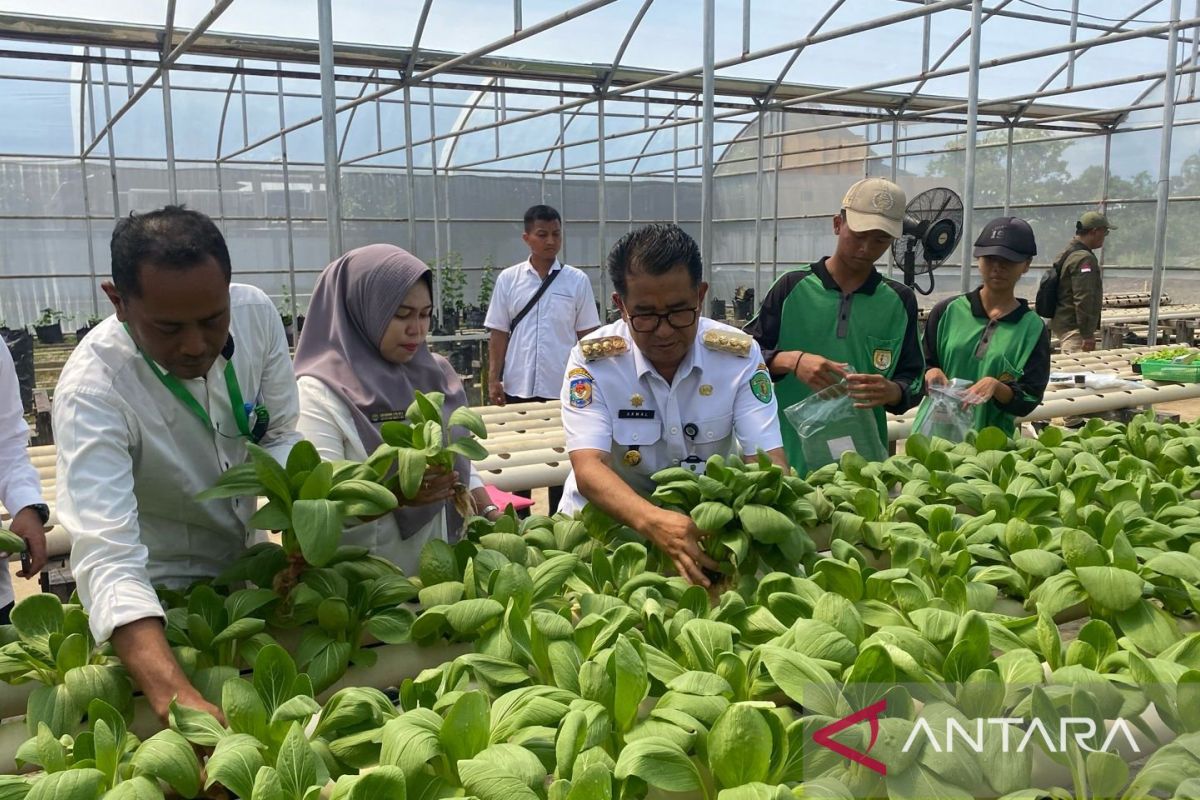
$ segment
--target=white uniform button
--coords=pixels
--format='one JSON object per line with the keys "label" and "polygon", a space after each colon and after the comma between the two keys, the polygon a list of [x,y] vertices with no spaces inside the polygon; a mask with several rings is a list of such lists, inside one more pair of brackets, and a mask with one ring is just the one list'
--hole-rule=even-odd
{"label": "white uniform button", "polygon": [[671,434],[676,435],[679,431],[678,427],[673,426],[671,429]]}
{"label": "white uniform button", "polygon": [[633,440],[636,441],[639,439],[639,435],[637,434],[633,434],[632,437]]}
{"label": "white uniform button", "polygon": [[714,432],[710,430],[710,431],[707,432],[707,438],[711,440],[712,439],[714,438]]}

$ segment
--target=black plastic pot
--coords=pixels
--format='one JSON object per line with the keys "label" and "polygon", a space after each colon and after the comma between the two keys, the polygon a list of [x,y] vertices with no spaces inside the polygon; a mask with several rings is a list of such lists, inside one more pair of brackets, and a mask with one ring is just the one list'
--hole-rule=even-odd
{"label": "black plastic pot", "polygon": [[18,380],[20,397],[25,414],[33,411],[33,395],[36,379],[33,337],[24,329],[13,330],[4,328],[0,333],[12,356]]}
{"label": "black plastic pot", "polygon": [[89,324],[81,328],[75,330],[76,343],[80,342],[88,333],[96,327],[96,324]]}
{"label": "black plastic pot", "polygon": [[439,330],[442,335],[452,335],[458,331],[459,327],[459,310],[451,307],[444,307],[439,322]]}
{"label": "black plastic pot", "polygon": [[38,340],[43,344],[59,344],[64,342],[64,336],[62,330],[61,323],[53,323],[55,324],[44,326],[39,326],[35,325],[35,330]]}

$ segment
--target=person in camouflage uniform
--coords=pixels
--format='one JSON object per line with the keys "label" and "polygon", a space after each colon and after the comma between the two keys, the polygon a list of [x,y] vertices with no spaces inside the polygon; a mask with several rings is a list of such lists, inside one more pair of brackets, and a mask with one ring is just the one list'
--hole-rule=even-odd
{"label": "person in camouflage uniform", "polygon": [[1051,323],[1051,331],[1059,339],[1061,353],[1090,352],[1096,348],[1096,332],[1099,327],[1103,300],[1103,287],[1102,272],[1095,251],[1102,247],[1109,231],[1116,229],[1102,213],[1090,211],[1083,214],[1076,224],[1076,234],[1068,246],[1054,263],[1059,266],[1058,305]]}

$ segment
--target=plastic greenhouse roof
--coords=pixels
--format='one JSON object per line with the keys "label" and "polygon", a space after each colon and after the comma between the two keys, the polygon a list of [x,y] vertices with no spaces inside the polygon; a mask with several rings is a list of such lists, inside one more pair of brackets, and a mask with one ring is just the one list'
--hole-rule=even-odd
{"label": "plastic greenhouse roof", "polygon": [[[605,100],[605,135],[610,174],[671,165],[670,150],[692,146],[695,124],[671,129],[672,115],[697,116],[701,86],[702,20],[700,0],[436,0],[340,0],[332,5],[339,105],[397,82],[419,34],[413,72],[436,71],[436,126],[439,168],[482,166],[538,171],[558,168],[559,115],[535,113],[578,97],[578,106],[563,113],[565,169],[587,169],[597,161],[596,86],[624,93]],[[717,0],[716,9],[717,142],[728,142],[756,118],[756,105],[768,100],[798,110],[862,115],[864,123],[893,113],[924,114],[932,121],[962,123],[968,91],[970,4],[967,0]],[[1086,0],[1071,30],[1071,0],[986,0],[980,47],[980,112],[993,120],[1047,120],[1063,129],[1093,131],[1120,123],[1132,107],[1160,102],[1170,1]],[[321,113],[316,95],[317,5],[286,0],[235,0],[198,39],[171,72],[177,114],[198,119],[182,158],[277,158],[273,142],[235,153],[278,129],[275,62],[287,72],[284,90],[309,97],[287,97],[287,125]],[[136,64],[128,71],[134,85],[149,77],[165,21],[166,3],[114,0],[102,4],[75,0],[8,0],[0,5],[0,69],[4,74],[78,81],[82,47],[130,48]],[[402,141],[363,133],[398,121],[399,91],[352,123],[342,112],[343,164],[403,164]],[[220,96],[236,71],[248,72],[254,132],[219,128]],[[79,107],[78,88],[48,98],[49,83],[37,84],[37,102],[30,106],[26,82],[0,79],[0,109],[37,107],[37,103]],[[162,157],[151,142],[140,144],[137,108],[114,128],[119,156]],[[74,112],[63,116],[53,135],[29,133],[29,145],[51,141],[62,155],[82,149]],[[173,41],[177,42],[214,8],[203,0],[177,0]],[[309,126],[287,140],[291,159],[321,160],[319,126]],[[1181,30],[1176,59],[1185,66],[1194,55],[1193,30]],[[430,137],[429,111],[414,113],[414,141]],[[1078,41],[1111,38],[1110,43],[1066,53],[1073,35]],[[527,32],[543,24],[549,29],[506,44],[517,27]],[[549,28],[556,16],[586,7],[590,10]],[[149,97],[140,103],[148,120],[161,112]],[[487,49],[486,53],[445,68],[458,54]],[[414,102],[426,103],[429,88],[413,87]],[[119,82],[112,100],[124,103],[127,87]],[[431,164],[432,154],[418,151],[413,164]],[[17,148],[0,134],[0,152]],[[118,66],[113,80],[126,81],[126,70]],[[683,151],[679,164],[688,167],[692,153]],[[816,34],[817,39],[799,49],[796,43]],[[1186,0],[1183,17],[1197,10]],[[745,61],[745,52],[769,54]],[[379,69],[378,85],[365,77]]]}

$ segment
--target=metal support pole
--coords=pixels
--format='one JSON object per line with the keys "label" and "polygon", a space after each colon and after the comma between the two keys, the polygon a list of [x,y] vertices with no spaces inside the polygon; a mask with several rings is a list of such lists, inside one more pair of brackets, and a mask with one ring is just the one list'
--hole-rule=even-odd
{"label": "metal support pole", "polygon": [[163,43],[160,54],[161,88],[164,122],[164,129],[169,201],[173,204],[178,204],[178,194],[173,131],[173,115],[172,111],[168,56],[172,46],[176,0],[168,0]]}
{"label": "metal support pole", "polygon": [[[101,73],[106,122],[105,133],[107,146],[114,219],[120,219],[119,194],[112,121],[113,121],[110,96],[110,84],[108,78],[107,58],[101,65]],[[105,49],[101,48],[102,57],[106,55]],[[86,158],[87,152],[81,154]],[[94,141],[100,137],[95,137]]]}
{"label": "metal support pole", "polygon": [[1157,343],[1157,328],[1165,266],[1165,240],[1169,194],[1172,136],[1174,123],[1178,26],[1181,9],[1181,0],[1172,0],[1170,19],[1177,22],[1171,27],[1168,39],[1166,72],[1163,87],[1163,111],[1158,182],[1152,281],[1148,336],[1147,343],[1152,346]]}
{"label": "metal support pole", "polygon": [[754,299],[756,304],[752,311],[756,310],[764,294],[762,283],[762,267],[761,258],[762,254],[761,237],[763,206],[763,166],[764,129],[767,119],[765,109],[760,106],[757,128],[755,175],[755,187],[756,195],[755,199],[754,230]]}
{"label": "metal support pole", "polygon": [[1013,172],[1013,152],[1014,126],[1010,125],[1007,130],[1006,145],[1006,160],[1004,194],[1004,216],[1010,216],[1012,180]]}
{"label": "metal support pole", "polygon": [[[438,226],[439,219],[438,168],[437,144],[434,138],[436,134],[436,118],[433,87],[431,82],[428,88],[429,121],[431,138],[430,145],[431,173],[432,221],[435,263],[434,272],[437,277],[441,278],[441,241]],[[441,287],[442,280],[435,280],[434,305],[439,322],[443,320],[444,310],[441,303],[442,294]]]}
{"label": "metal support pole", "polygon": [[[899,120],[894,114],[892,122],[891,151],[891,160],[890,179],[894,184],[897,180],[898,174]],[[894,259],[887,259],[887,277],[892,279],[894,272]]]}
{"label": "metal support pole", "polygon": [[[673,126],[672,131],[673,142],[672,151],[672,161],[673,165],[672,174],[672,222],[677,225],[679,220],[678,209],[679,167],[679,126]],[[676,104],[675,109],[676,118],[678,121],[679,113],[679,106]],[[678,93],[674,93],[674,99],[678,102]]]}
{"label": "metal support pole", "polygon": [[960,280],[960,291],[966,293],[969,288],[971,273],[971,243],[973,239],[975,191],[975,168],[980,59],[980,40],[983,5],[983,0],[972,0],[971,12],[972,16],[970,42],[970,60],[965,163],[964,214],[963,220],[962,253]]}
{"label": "metal support pole", "polygon": [[[1190,62],[1194,67],[1200,57],[1200,29],[1193,29],[1192,35],[1191,54]],[[1189,91],[1188,96],[1189,100],[1195,99],[1196,95],[1196,72],[1192,71],[1189,76]],[[1200,0],[1196,0],[1194,17],[1200,17]]]}
{"label": "metal support pole", "polygon": [[342,237],[340,185],[338,163],[336,92],[334,69],[332,0],[317,0],[318,10],[319,61],[326,190],[326,209],[330,262],[335,260],[343,254]]}
{"label": "metal support pole", "polygon": [[1109,195],[1109,189],[1111,170],[1111,161],[1112,131],[1111,128],[1105,133],[1105,145],[1104,160],[1102,174],[1102,191],[1100,205],[1102,213],[1106,213],[1107,204]]}
{"label": "metal support pole", "polygon": [[[559,203],[557,207],[562,217],[566,219],[567,212],[565,200],[565,139],[566,121],[563,112],[559,111],[558,115],[559,127],[559,143],[563,146],[558,149],[559,161]],[[561,253],[565,264],[567,257],[567,241],[564,235]],[[560,82],[559,87],[560,93],[565,91],[564,84]],[[560,94],[560,105],[563,99]],[[600,269],[603,271],[603,264]]]}
{"label": "metal support pole", "polygon": [[[702,113],[701,132],[702,136],[701,235],[700,246],[704,272],[704,280],[711,285],[713,277],[712,255],[713,251],[712,233],[713,229],[713,159],[714,115],[715,11],[715,0],[703,0],[703,46]],[[710,303],[717,298],[710,295]]]}
{"label": "metal support pole", "polygon": [[[287,235],[288,271],[288,289],[294,306],[297,302],[296,293],[294,234],[290,195],[290,182],[286,134],[280,135],[282,177],[284,186],[285,224]],[[281,129],[286,128],[286,121],[282,69],[282,63],[277,61],[277,67],[280,71],[277,81],[279,125]]]}
{"label": "metal support pole", "polygon": [[599,274],[600,280],[600,315],[602,324],[606,323],[610,299],[608,295],[606,270],[605,270],[607,251],[605,238],[607,214],[606,197],[605,110],[604,96],[601,94],[597,99],[598,167],[597,195],[598,201],[597,230]]}
{"label": "metal support pole", "polygon": [[[932,18],[930,14],[923,17],[922,57],[922,62],[921,73],[928,72],[931,46],[931,34]],[[931,0],[924,0],[925,5],[929,4]]]}
{"label": "metal support pole", "polygon": [[522,29],[523,25],[522,16],[522,0],[514,0],[514,33],[519,33]]}
{"label": "metal support pole", "polygon": [[[90,293],[93,316],[99,316],[98,296],[96,291],[97,285],[97,277],[95,259],[88,176],[86,159],[81,156],[79,160],[81,180],[81,185],[88,258],[89,275],[91,279]],[[84,124],[86,103],[85,84],[90,86],[90,64],[81,64],[80,80],[79,128],[81,153],[84,144],[85,132]]]}
{"label": "metal support pole", "polygon": [[411,92],[410,87],[405,86],[403,90],[403,113],[406,157],[405,162],[407,193],[407,248],[411,253],[417,254],[415,224],[415,207],[416,199],[415,180],[413,163],[414,151],[412,144],[412,129]]}
{"label": "metal support pole", "polygon": [[[1071,9],[1071,18],[1069,32],[1069,41],[1074,44],[1077,38],[1079,6],[1079,0],[1072,0]],[[1074,86],[1074,66],[1078,51],[1072,50],[1068,53],[1067,68],[1067,75],[1066,84],[1068,88]]]}
{"label": "metal support pole", "polygon": [[[239,77],[240,98],[242,117],[243,148],[248,148],[249,144],[248,133],[248,121],[247,94],[245,76],[243,71]],[[239,67],[244,63],[240,58],[238,63]]]}
{"label": "metal support pole", "polygon": [[[785,139],[780,137],[775,142],[774,191],[772,237],[772,284],[778,279],[779,204],[780,186],[782,174],[782,158]],[[777,112],[778,126],[781,132],[786,128],[786,116]]]}
{"label": "metal support pole", "polygon": [[751,0],[743,0],[742,37],[742,55],[747,55],[750,51],[751,4]]}

